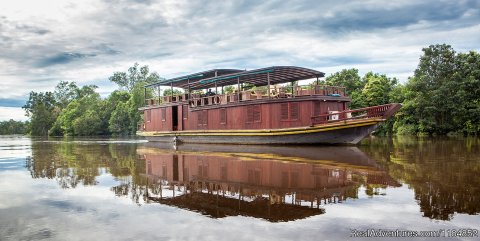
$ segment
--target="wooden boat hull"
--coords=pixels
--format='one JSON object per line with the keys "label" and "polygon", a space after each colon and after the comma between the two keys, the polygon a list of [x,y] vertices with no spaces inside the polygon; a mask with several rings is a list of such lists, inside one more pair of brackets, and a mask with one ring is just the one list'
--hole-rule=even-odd
{"label": "wooden boat hull", "polygon": [[280,129],[258,130],[215,130],[193,131],[159,132],[138,132],[137,134],[144,137],[150,141],[213,144],[264,144],[268,145],[275,144],[356,144],[375,130],[384,119],[376,119],[358,120],[344,121],[330,124],[307,127]]}

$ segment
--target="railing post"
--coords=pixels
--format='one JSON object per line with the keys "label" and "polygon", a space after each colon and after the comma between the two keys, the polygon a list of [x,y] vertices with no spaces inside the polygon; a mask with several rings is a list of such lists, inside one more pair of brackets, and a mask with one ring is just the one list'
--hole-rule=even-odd
{"label": "railing post", "polygon": [[148,88],[144,87],[144,105],[147,105],[146,96],[147,98],[147,89]]}
{"label": "railing post", "polygon": [[237,94],[237,102],[240,102],[240,79],[241,78],[237,77],[237,91],[238,89]]}

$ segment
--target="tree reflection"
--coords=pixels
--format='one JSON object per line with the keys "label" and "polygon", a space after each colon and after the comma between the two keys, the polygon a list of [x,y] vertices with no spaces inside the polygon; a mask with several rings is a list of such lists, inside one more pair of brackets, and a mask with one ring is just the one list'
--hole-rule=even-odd
{"label": "tree reflection", "polygon": [[400,137],[387,141],[375,138],[368,140],[360,148],[378,160],[383,160],[383,163],[391,176],[406,183],[414,190],[416,199],[424,216],[432,219],[445,220],[451,220],[455,213],[476,214],[480,212],[480,168],[480,139],[472,138],[451,139],[445,138],[441,139]]}
{"label": "tree reflection", "polygon": [[111,173],[115,177],[131,176],[136,177],[136,173],[140,172],[144,169],[144,165],[138,160],[136,153],[136,145],[132,144],[125,145],[113,144],[86,144],[81,142],[67,141],[37,141],[32,143],[32,156],[27,159],[26,166],[30,172],[33,178],[41,178],[56,179],[59,184],[62,188],[74,188],[80,185],[97,185],[96,178],[101,174],[107,172]]}

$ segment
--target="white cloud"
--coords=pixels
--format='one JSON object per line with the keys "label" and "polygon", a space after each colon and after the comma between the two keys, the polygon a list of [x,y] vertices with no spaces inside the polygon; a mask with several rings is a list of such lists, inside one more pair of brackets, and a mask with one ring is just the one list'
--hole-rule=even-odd
{"label": "white cloud", "polygon": [[0,106],[0,121],[3,121],[13,119],[19,121],[24,121],[28,119],[25,115],[25,110],[20,107],[6,107]]}

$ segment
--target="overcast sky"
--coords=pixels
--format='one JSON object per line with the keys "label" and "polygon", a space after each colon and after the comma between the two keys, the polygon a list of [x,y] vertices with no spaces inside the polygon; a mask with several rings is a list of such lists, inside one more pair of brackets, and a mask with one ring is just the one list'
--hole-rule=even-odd
{"label": "overcast sky", "polygon": [[54,86],[61,80],[76,81],[79,85],[96,84],[103,97],[117,87],[107,80],[114,71],[125,71],[136,62],[142,65],[149,65],[150,69],[167,78],[183,74],[215,68],[232,68],[249,69],[279,65],[293,65],[312,68],[330,74],[345,68],[358,68],[361,74],[372,71],[399,78],[404,83],[416,67],[422,48],[431,44],[444,43],[450,44],[456,51],[480,50],[480,1],[420,1],[416,0],[394,1],[283,1],[216,1],[94,0],[16,0],[0,2],[0,119],[26,119],[20,107],[24,104],[30,91],[53,91]]}

